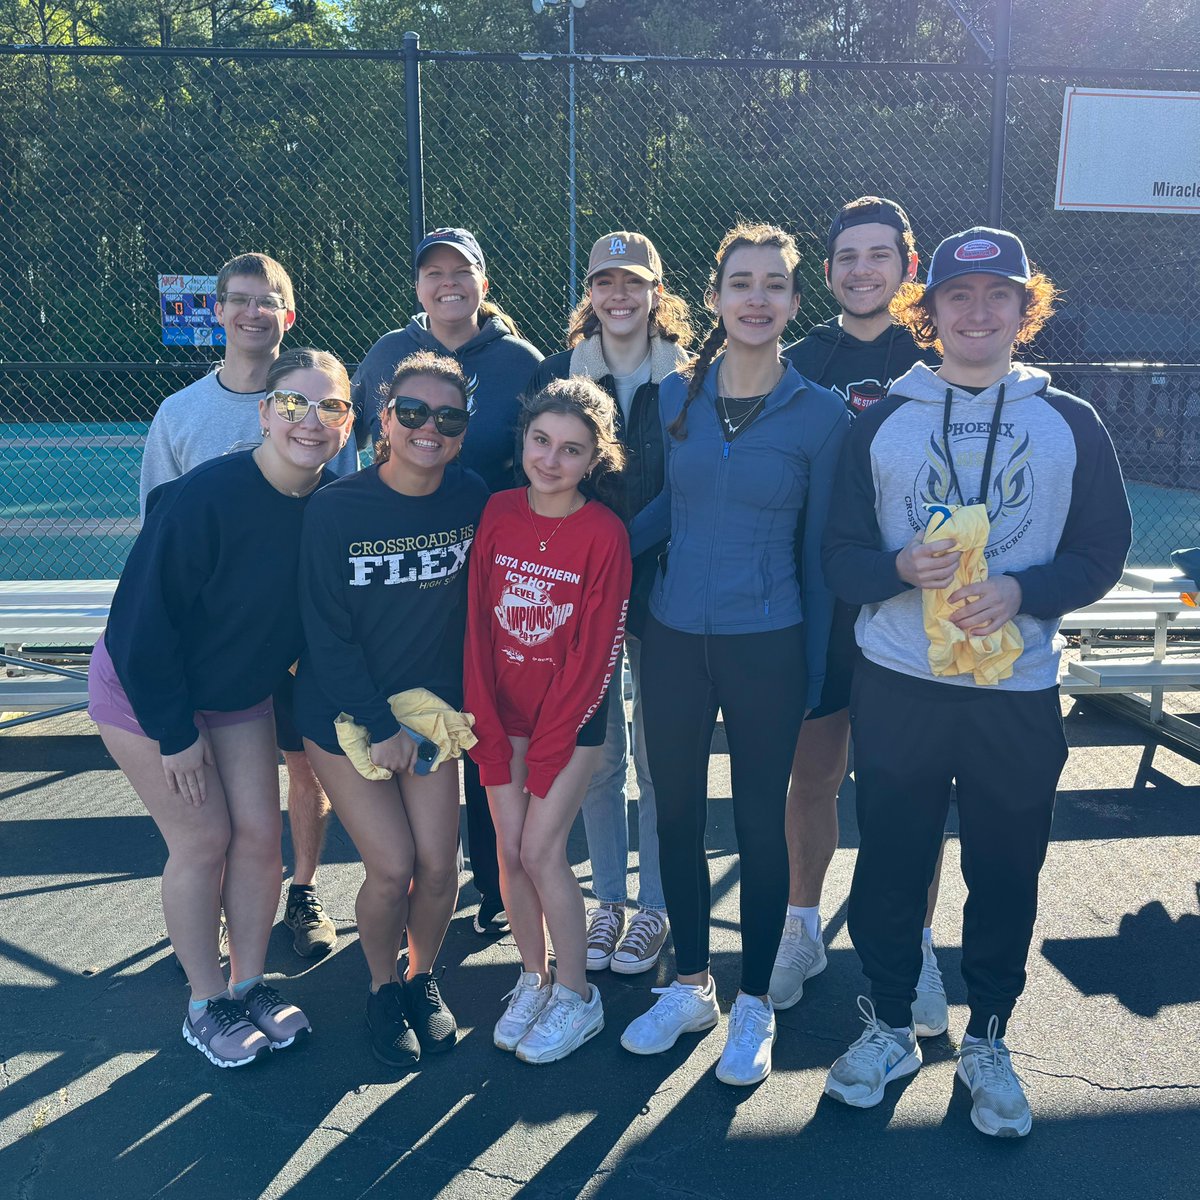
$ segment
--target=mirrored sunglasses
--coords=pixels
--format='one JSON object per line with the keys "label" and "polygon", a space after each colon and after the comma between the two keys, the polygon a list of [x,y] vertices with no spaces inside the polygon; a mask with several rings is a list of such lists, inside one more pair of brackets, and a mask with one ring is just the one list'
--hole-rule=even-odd
{"label": "mirrored sunglasses", "polygon": [[272,402],[275,412],[288,423],[299,423],[306,418],[310,409],[315,409],[320,423],[328,427],[339,427],[344,424],[354,409],[350,401],[339,398],[327,398],[319,400],[311,400],[301,393],[289,390],[275,390],[268,395],[267,399]]}
{"label": "mirrored sunglasses", "polygon": [[471,414],[465,409],[450,406],[446,406],[433,410],[424,401],[400,395],[392,398],[388,403],[388,408],[393,411],[398,422],[408,429],[418,429],[425,425],[432,414],[436,430],[444,436],[453,437],[460,435],[466,430]]}

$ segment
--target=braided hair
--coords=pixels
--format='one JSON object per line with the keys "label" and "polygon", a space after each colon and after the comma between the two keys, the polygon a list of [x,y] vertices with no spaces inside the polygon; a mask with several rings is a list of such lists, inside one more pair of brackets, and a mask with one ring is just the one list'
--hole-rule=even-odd
{"label": "braided hair", "polygon": [[[800,292],[800,254],[794,238],[780,227],[765,224],[740,223],[725,234],[716,253],[716,266],[711,275],[706,295],[706,305],[715,312],[727,262],[734,251],[744,247],[773,247],[779,249],[792,278],[793,296]],[[684,405],[677,417],[667,426],[667,432],[677,440],[687,439],[686,420],[688,409],[700,391],[711,363],[726,341],[727,335],[720,315],[702,343],[699,352],[687,371],[689,383]]]}

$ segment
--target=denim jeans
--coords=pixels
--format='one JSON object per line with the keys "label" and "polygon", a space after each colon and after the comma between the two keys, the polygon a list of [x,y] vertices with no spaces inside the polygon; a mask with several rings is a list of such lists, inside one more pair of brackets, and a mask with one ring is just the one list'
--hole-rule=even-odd
{"label": "denim jeans", "polygon": [[[622,904],[627,900],[628,832],[626,782],[629,752],[624,700],[621,688],[621,673],[616,673],[610,686],[618,690],[609,702],[607,734],[599,764],[591,780],[582,807],[593,879],[593,892],[601,903]],[[665,912],[659,862],[658,838],[654,794],[646,758],[643,726],[640,673],[641,641],[627,633],[625,647],[633,685],[633,755],[639,791],[639,874],[638,905]]]}

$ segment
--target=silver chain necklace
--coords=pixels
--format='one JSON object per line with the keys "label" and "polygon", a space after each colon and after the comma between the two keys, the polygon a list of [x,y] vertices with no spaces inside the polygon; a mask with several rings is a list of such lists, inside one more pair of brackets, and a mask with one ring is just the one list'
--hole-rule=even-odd
{"label": "silver chain necklace", "polygon": [[543,540],[539,534],[534,517],[534,508],[532,502],[532,486],[527,488],[527,510],[530,522],[537,540],[540,552],[545,552],[550,541],[573,512],[577,511],[574,507],[558,521],[553,530]]}

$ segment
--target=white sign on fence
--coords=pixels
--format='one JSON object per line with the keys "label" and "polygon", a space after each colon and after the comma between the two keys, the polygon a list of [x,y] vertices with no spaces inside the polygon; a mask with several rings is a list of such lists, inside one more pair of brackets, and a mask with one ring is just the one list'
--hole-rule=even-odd
{"label": "white sign on fence", "polygon": [[1069,210],[1191,214],[1200,213],[1200,93],[1068,87],[1064,98],[1055,209]]}

